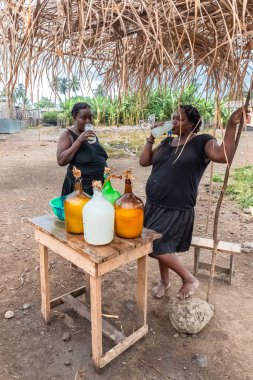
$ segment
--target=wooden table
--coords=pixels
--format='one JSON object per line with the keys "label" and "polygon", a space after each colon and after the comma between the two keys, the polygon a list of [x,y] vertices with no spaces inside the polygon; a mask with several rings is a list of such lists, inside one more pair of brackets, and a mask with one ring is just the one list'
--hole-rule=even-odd
{"label": "wooden table", "polygon": [[[144,229],[141,237],[133,239],[123,239],[115,236],[113,240],[110,244],[102,246],[96,246],[90,245],[84,241],[83,235],[75,235],[67,233],[65,229],[65,224],[52,215],[44,215],[28,220],[34,226],[35,232],[35,239],[39,242],[40,260],[41,293],[42,301],[42,312],[45,322],[48,323],[50,316],[50,312],[52,308],[62,303],[66,303],[75,309],[78,313],[91,321],[92,331],[92,355],[95,368],[98,369],[103,367],[145,335],[148,331],[148,327],[146,319],[147,311],[147,255],[152,251],[152,241],[161,235],[151,230]],[[137,289],[136,296],[138,320],[141,326],[129,336],[126,336],[102,318],[101,293],[101,279],[103,275],[133,260],[137,260]],[[75,297],[77,297],[85,292],[85,286],[74,290],[51,301],[50,296],[48,262],[48,249],[53,251],[85,271],[89,279],[91,310]],[[117,344],[104,355],[102,347],[102,333],[113,340]]]}

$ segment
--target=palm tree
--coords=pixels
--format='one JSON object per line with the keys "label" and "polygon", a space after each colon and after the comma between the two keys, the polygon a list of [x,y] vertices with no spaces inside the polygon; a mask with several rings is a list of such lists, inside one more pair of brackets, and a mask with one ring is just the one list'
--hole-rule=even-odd
{"label": "palm tree", "polygon": [[61,78],[59,78],[60,80],[59,86],[59,90],[60,94],[63,94],[65,99],[65,103],[66,101],[66,96],[69,86],[69,82],[67,78],[65,77]]}
{"label": "palm tree", "polygon": [[55,97],[55,107],[56,105],[56,98],[58,98],[58,100],[61,100],[59,94],[60,90],[60,86],[61,78],[57,77],[54,77],[51,83],[50,82],[50,86],[54,93]]}
{"label": "palm tree", "polygon": [[31,107],[30,98],[29,100],[26,96],[23,100],[23,104],[24,108],[28,109],[27,110],[31,109]]}
{"label": "palm tree", "polygon": [[14,95],[16,100],[18,100],[19,105],[24,102],[24,101],[26,97],[25,94],[26,96],[25,86],[23,84],[19,84],[17,88],[16,87],[14,94],[16,95]]}
{"label": "palm tree", "polygon": [[95,92],[93,92],[96,97],[98,96],[103,97],[107,96],[106,95],[106,93],[102,85],[103,84],[99,84],[95,90],[93,91]]}
{"label": "palm tree", "polygon": [[69,89],[73,91],[75,95],[76,96],[77,96],[76,94],[80,89],[80,81],[77,77],[77,76],[74,75],[69,81],[68,83]]}

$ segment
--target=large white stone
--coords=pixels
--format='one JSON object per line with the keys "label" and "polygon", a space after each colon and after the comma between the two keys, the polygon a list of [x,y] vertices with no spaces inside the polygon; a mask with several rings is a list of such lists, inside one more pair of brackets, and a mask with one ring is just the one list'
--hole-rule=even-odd
{"label": "large white stone", "polygon": [[15,315],[13,311],[7,311],[5,314],[5,319],[10,319],[14,317],[14,315]]}
{"label": "large white stone", "polygon": [[201,331],[206,325],[210,321],[214,314],[212,307],[205,301],[194,297],[189,298],[184,300],[180,300],[175,298],[170,302],[168,306],[169,316],[171,322],[174,328],[180,333],[186,333],[195,334]]}

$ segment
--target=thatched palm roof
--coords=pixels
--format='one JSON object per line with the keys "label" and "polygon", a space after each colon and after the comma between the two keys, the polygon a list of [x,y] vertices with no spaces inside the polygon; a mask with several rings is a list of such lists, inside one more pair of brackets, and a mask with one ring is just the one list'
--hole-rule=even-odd
{"label": "thatched palm roof", "polygon": [[195,0],[110,0],[2,0],[0,7],[0,60],[2,64],[2,78],[10,89],[14,88],[20,72],[25,72],[27,84],[32,73],[37,76],[46,70],[50,78],[59,74],[64,66],[69,72],[73,69],[83,75],[93,67],[104,76],[104,83],[108,86],[116,86],[122,89],[135,89],[142,90],[151,84],[183,83],[197,73],[205,73],[209,79],[209,86],[223,92],[231,88],[234,92],[241,89],[246,73],[253,60],[253,0],[215,0],[211,1]]}

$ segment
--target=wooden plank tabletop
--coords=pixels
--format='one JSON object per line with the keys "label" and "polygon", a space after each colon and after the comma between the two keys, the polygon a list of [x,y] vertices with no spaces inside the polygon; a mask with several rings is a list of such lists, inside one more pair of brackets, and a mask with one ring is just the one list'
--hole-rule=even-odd
{"label": "wooden plank tabletop", "polygon": [[96,246],[88,244],[84,239],[83,234],[77,235],[67,233],[65,227],[65,222],[61,221],[53,215],[48,214],[29,219],[28,220],[35,228],[62,242],[76,251],[89,257],[94,263],[100,263],[108,260],[123,253],[153,241],[162,235],[152,230],[149,230],[144,228],[141,236],[134,239],[125,239],[115,236],[112,242],[109,244],[101,246]]}

